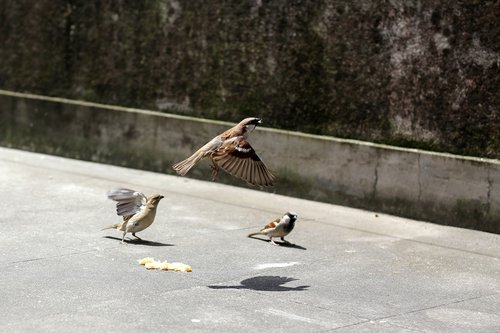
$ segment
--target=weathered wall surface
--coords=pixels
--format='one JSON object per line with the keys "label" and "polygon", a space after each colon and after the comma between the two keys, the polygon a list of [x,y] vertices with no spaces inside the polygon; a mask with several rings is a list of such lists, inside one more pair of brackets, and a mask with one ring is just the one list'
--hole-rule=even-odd
{"label": "weathered wall surface", "polygon": [[[251,137],[252,144],[260,156],[279,177],[278,185],[268,191],[311,199],[363,208],[450,225],[500,233],[500,161],[465,157],[414,150],[409,150],[357,141],[337,139],[265,128],[260,128]],[[162,172],[173,174],[172,164],[183,159],[208,140],[232,124],[209,121],[162,113],[27,95],[0,91],[0,145],[88,160]],[[210,168],[208,162],[194,168],[188,176],[210,180]],[[221,172],[218,181],[241,186],[247,185]]]}
{"label": "weathered wall surface", "polygon": [[263,0],[226,1],[156,0],[39,0],[35,1],[1,0],[0,8],[0,88],[199,116],[234,121],[247,116],[262,116],[271,127],[485,157],[500,158],[500,47],[500,1],[366,0],[362,1],[340,0],[269,1]]}

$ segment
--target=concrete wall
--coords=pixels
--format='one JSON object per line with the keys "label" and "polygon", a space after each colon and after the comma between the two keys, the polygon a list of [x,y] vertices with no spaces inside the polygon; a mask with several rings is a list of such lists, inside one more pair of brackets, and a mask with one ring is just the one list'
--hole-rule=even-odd
{"label": "concrete wall", "polygon": [[0,87],[4,89],[170,112],[190,116],[225,120],[235,122],[253,112],[266,120],[267,126],[284,129],[458,154],[500,159],[500,74],[500,25],[498,21],[500,1],[470,0],[398,0],[300,0],[278,1],[248,0],[233,1],[153,0],[144,1],[104,0],[0,0]]}
{"label": "concrete wall", "polygon": [[[279,184],[268,191],[420,219],[438,223],[500,233],[500,161],[405,149],[363,142],[310,135],[259,127],[250,140],[260,156],[279,177]],[[149,111],[0,91],[0,145],[10,147],[173,174],[170,165],[185,158],[196,148],[232,124],[192,118]],[[207,162],[194,168],[188,176],[209,180],[211,171]],[[248,186],[243,182],[221,173],[218,181],[241,186]]]}

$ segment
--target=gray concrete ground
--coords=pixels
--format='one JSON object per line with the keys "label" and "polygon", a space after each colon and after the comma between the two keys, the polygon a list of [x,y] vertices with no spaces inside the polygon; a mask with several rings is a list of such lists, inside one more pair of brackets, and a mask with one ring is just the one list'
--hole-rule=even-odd
{"label": "gray concrete ground", "polygon": [[[7,149],[0,147],[0,223],[2,227],[0,247],[1,332],[36,331],[68,332],[187,331],[248,332],[267,331],[318,332],[500,332],[500,235],[442,226],[365,211],[184,178]],[[128,187],[148,193],[159,192],[167,197],[160,203],[155,224],[138,235],[149,241],[120,244],[120,232],[101,228],[119,220],[115,213],[114,203],[106,198],[105,192],[114,187]],[[278,246],[245,236],[288,210],[295,210],[299,215],[297,226],[288,238],[295,246]],[[135,261],[146,256],[191,264],[193,273],[147,271]]]}

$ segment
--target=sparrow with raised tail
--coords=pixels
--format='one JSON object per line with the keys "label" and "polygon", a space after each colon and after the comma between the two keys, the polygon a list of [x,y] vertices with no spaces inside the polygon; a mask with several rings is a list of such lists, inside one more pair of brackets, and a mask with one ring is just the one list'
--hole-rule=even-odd
{"label": "sparrow with raised tail", "polygon": [[290,243],[283,238],[286,236],[294,229],[295,223],[297,219],[297,214],[293,212],[287,212],[281,217],[276,218],[275,220],[269,223],[263,228],[258,232],[252,233],[247,236],[252,237],[256,235],[264,235],[270,238],[270,242],[274,245],[277,245],[273,240],[274,237],[280,237],[282,241],[289,244]]}
{"label": "sparrow with raised tail", "polygon": [[142,193],[128,189],[120,188],[111,190],[107,194],[108,198],[117,202],[116,207],[117,215],[123,217],[123,221],[120,223],[115,223],[101,230],[112,229],[123,231],[122,242],[123,245],[126,233],[131,233],[137,239],[142,240],[135,234],[149,227],[154,221],[159,201],[165,197],[156,193],[148,197],[147,197]]}
{"label": "sparrow with raised tail", "polygon": [[212,165],[212,179],[214,180],[217,175],[220,167],[226,172],[251,184],[259,186],[270,186],[274,185],[275,177],[258,156],[246,139],[250,133],[254,130],[257,125],[262,123],[261,118],[250,117],[243,120],[240,123],[217,136],[199,149],[192,155],[186,159],[174,165],[173,168],[179,175],[183,176],[194,166],[201,160],[207,157],[211,159]]}

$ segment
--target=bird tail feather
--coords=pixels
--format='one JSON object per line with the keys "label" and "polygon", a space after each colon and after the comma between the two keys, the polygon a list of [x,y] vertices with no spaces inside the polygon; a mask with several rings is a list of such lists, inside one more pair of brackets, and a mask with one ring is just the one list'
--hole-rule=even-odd
{"label": "bird tail feather", "polygon": [[182,176],[186,175],[189,170],[193,167],[203,158],[203,154],[202,154],[198,151],[186,159],[178,163],[173,165],[172,168],[181,176]]}
{"label": "bird tail feather", "polygon": [[266,235],[261,231],[257,232],[256,232],[248,234],[248,237],[252,237],[256,235]]}
{"label": "bird tail feather", "polygon": [[101,230],[101,231],[109,229],[116,229],[120,228],[121,224],[122,223],[115,223],[111,225],[102,229]]}

